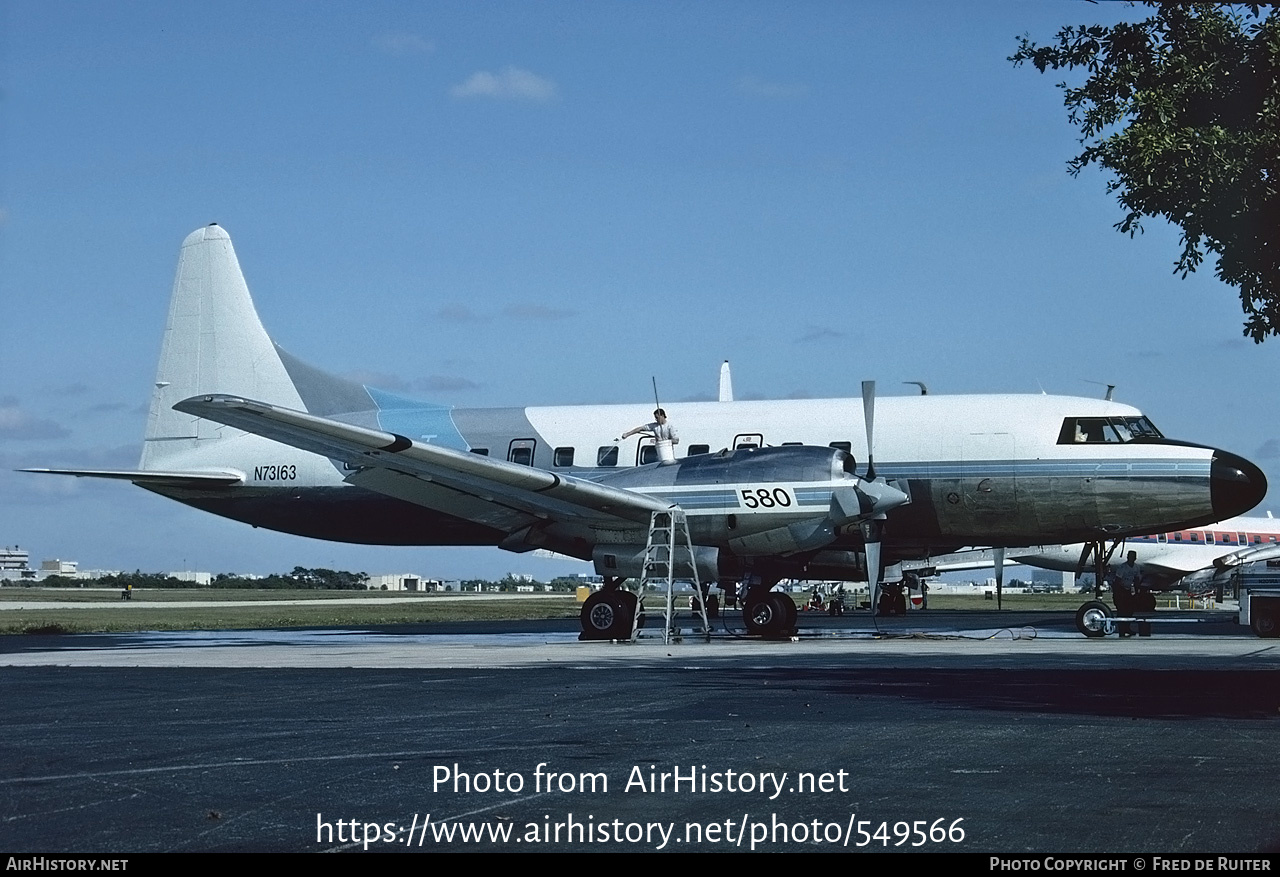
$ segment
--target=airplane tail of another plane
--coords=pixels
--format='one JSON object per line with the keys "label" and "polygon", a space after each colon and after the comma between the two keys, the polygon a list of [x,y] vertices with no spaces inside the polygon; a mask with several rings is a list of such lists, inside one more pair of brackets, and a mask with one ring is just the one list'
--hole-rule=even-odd
{"label": "airplane tail of another plane", "polygon": [[141,462],[142,470],[164,470],[169,462],[190,457],[190,452],[231,432],[219,424],[173,410],[174,403],[200,393],[233,393],[297,409],[306,409],[280,353],[260,322],[228,233],[214,223],[190,234],[182,244],[151,402]]}

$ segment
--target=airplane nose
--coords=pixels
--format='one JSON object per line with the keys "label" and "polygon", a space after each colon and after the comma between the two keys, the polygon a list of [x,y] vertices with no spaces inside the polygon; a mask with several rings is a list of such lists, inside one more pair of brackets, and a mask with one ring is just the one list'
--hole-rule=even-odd
{"label": "airplane nose", "polygon": [[1260,503],[1267,491],[1267,480],[1260,468],[1241,457],[1219,450],[1215,450],[1212,459],[1210,482],[1212,508],[1219,520],[1246,513]]}

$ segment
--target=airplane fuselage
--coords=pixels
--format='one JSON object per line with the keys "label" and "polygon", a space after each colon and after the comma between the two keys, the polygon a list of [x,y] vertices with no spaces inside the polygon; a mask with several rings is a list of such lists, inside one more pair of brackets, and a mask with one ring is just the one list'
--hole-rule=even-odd
{"label": "airplane fuselage", "polygon": [[[877,414],[876,473],[906,488],[912,502],[889,513],[884,536],[890,560],[941,553],[972,543],[1012,546],[1044,541],[1049,533],[1066,543],[1208,524],[1256,482],[1251,464],[1221,451],[1158,439],[1081,442],[1063,438],[1069,422],[1141,419],[1133,407],[1089,398],[1032,396],[924,396],[881,398]],[[466,409],[424,405],[374,392],[367,395],[378,405],[356,415],[318,412],[421,441],[634,489],[685,507],[695,542],[732,531],[735,516],[753,529],[736,535],[739,541],[831,502],[829,445],[847,448],[858,461],[866,461],[859,399],[685,403],[668,407],[681,438],[676,465],[640,464],[652,452],[652,439],[614,440],[649,413],[640,405]],[[213,441],[190,440],[189,461],[169,459],[169,466],[229,469],[243,473],[243,484],[218,490],[159,489],[174,499],[258,526],[325,539],[379,544],[454,545],[502,544],[506,532],[357,486],[361,475],[314,454],[229,429]],[[849,566],[859,537],[849,534],[804,561],[827,575]],[[690,458],[711,457],[723,449],[735,450],[734,459],[700,479]],[[770,450],[769,472],[752,470],[753,448],[797,445],[793,454]],[[556,544],[554,536],[538,545],[585,557],[582,546]],[[307,408],[323,407],[323,400],[308,400],[305,382],[297,382]],[[722,535],[714,539],[731,552],[734,545]]]}
{"label": "airplane fuselage", "polygon": [[[1280,519],[1268,517],[1234,517],[1200,527],[1192,527],[1128,537],[1113,555],[1112,564],[1120,563],[1129,551],[1133,551],[1141,568],[1144,587],[1158,590],[1189,582],[1193,584],[1211,579],[1215,571],[1215,562],[1232,555],[1247,554],[1254,556],[1280,556]],[[1082,543],[1036,547],[1012,552],[1008,557],[1012,561],[1050,570],[1076,571],[1085,548]]]}

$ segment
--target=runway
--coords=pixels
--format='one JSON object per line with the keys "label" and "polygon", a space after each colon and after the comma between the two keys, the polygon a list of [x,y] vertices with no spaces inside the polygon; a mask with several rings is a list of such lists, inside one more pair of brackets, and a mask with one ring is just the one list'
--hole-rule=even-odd
{"label": "runway", "polygon": [[711,642],[577,643],[564,622],[461,624],[388,629],[11,637],[0,640],[5,704],[0,764],[0,848],[15,852],[113,852],[236,850],[504,851],[669,850],[1247,853],[1278,848],[1275,725],[1280,716],[1280,651],[1217,613],[1187,625],[1154,626],[1152,638],[1085,640],[1065,613],[928,613],[887,620],[877,638],[867,618],[802,621],[800,641],[765,643],[719,635]]}

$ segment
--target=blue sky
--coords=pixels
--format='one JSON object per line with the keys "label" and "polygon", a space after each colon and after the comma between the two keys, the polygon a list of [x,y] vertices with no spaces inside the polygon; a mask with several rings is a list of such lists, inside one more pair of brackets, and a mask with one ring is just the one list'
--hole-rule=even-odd
{"label": "blue sky", "polygon": [[350,547],[273,534],[192,511],[127,485],[14,474],[16,466],[134,467],[180,240],[210,220],[229,230],[266,327],[280,344],[315,365],[433,401],[468,406],[613,402],[647,399],[652,375],[670,400],[713,395],[720,360],[731,359],[739,397],[856,396],[861,379],[876,379],[883,393],[911,392],[900,381],[923,380],[936,392],[1101,393],[1090,380],[1117,384],[1116,398],[1139,406],[1168,434],[1246,454],[1280,484],[1280,340],[1258,346],[1243,338],[1237,292],[1213,279],[1211,265],[1184,281],[1172,273],[1178,234],[1156,221],[1132,241],[1111,229],[1122,214],[1096,170],[1071,179],[1064,166],[1077,147],[1053,76],[1008,63],[1020,33],[1047,42],[1061,25],[1143,16],[1120,4],[438,3],[109,4],[11,1],[0,7],[0,296],[6,320],[0,355],[0,542],[91,567],[269,572],[304,565],[460,577],[530,571],[544,576],[575,566],[489,550]]}

